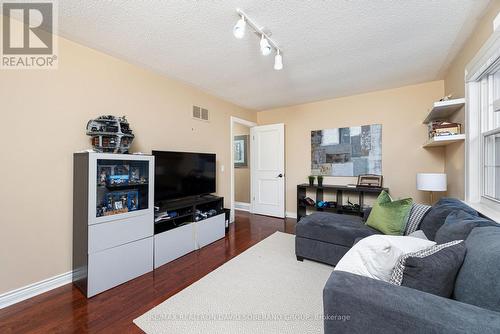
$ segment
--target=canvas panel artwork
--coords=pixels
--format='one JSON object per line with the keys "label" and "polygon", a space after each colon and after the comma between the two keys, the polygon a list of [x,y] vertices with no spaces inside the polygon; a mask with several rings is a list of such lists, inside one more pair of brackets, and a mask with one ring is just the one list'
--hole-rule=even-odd
{"label": "canvas panel artwork", "polygon": [[311,131],[311,172],[313,175],[334,176],[358,176],[362,174],[382,174],[382,125],[377,124],[352,127],[330,129]]}

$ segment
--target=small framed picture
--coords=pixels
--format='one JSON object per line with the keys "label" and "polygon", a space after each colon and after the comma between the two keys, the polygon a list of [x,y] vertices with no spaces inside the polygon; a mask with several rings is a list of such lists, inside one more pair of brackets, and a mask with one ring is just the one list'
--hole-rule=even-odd
{"label": "small framed picture", "polygon": [[237,168],[244,168],[248,167],[248,140],[249,136],[247,135],[240,135],[234,137],[234,167]]}
{"label": "small framed picture", "polygon": [[357,187],[376,187],[381,188],[383,183],[383,175],[369,174],[358,175]]}

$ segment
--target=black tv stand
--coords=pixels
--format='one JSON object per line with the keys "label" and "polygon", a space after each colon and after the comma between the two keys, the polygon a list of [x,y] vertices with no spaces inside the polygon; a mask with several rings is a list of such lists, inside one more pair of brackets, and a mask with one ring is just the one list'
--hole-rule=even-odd
{"label": "black tv stand", "polygon": [[203,199],[212,198],[222,198],[212,194],[204,194],[206,195],[201,195],[197,198],[205,198]]}
{"label": "black tv stand", "polygon": [[[172,229],[205,219],[197,216],[197,210],[203,213],[207,213],[211,210],[216,210],[214,215],[218,215],[224,213],[224,199],[225,198],[213,195],[201,195],[203,196],[185,198],[166,201],[161,202],[156,205],[159,209],[155,214],[154,234],[158,234]],[[158,217],[165,214],[170,214],[170,217],[157,221]]]}

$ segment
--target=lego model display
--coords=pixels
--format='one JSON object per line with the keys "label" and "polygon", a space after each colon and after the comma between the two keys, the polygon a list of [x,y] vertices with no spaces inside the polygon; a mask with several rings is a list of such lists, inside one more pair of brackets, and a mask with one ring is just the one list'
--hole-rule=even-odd
{"label": "lego model display", "polygon": [[105,186],[133,185],[145,184],[148,182],[146,175],[142,172],[140,167],[129,167],[131,166],[126,164],[124,165],[102,165],[98,166],[98,179],[97,181],[98,185]]}
{"label": "lego model display", "polygon": [[97,171],[97,190],[96,217],[106,216],[140,210],[147,207],[148,170],[148,166],[147,162],[141,161],[98,160]]}
{"label": "lego model display", "polygon": [[105,115],[89,121],[87,124],[87,135],[91,137],[92,145],[97,152],[108,153],[128,153],[134,137],[134,135],[125,116],[120,117],[109,115]]}
{"label": "lego model display", "polygon": [[118,192],[111,192],[106,194],[105,198],[105,205],[97,206],[97,216],[105,216],[112,215],[120,213],[124,213],[137,210],[139,206],[139,194],[137,190],[133,189],[128,191]]}

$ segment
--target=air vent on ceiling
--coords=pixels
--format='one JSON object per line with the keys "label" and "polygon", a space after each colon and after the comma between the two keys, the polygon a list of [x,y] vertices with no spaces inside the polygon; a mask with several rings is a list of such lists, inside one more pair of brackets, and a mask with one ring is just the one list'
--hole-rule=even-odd
{"label": "air vent on ceiling", "polygon": [[198,106],[193,106],[193,118],[196,119],[205,121],[209,121],[209,113],[208,109],[203,108]]}

